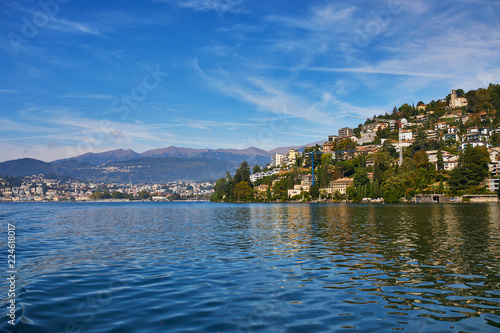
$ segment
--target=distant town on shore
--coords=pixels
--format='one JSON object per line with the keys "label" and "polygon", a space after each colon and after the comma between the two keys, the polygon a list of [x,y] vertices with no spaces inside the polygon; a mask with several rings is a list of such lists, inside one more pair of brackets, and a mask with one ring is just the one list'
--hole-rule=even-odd
{"label": "distant town on shore", "polygon": [[[336,135],[328,135],[322,145],[318,144],[298,149],[290,148],[285,152],[269,154],[271,160],[265,165],[258,165],[264,156],[253,154],[254,167],[244,160],[233,176],[228,170],[225,176],[216,181],[182,180],[159,182],[118,182],[86,181],[61,174],[42,173],[22,176],[0,175],[0,201],[89,201],[112,200],[210,200],[216,202],[467,202],[498,202],[500,151],[500,84],[491,84],[486,88],[465,92],[461,89],[453,90],[446,98],[426,103],[420,101],[415,105],[406,103],[388,113],[370,118],[352,117],[366,120],[355,128],[341,128]],[[100,164],[86,167],[91,171],[100,170],[107,174],[114,172],[127,176],[135,167],[138,173],[149,168],[157,151],[145,162],[143,157],[140,166]],[[131,151],[120,151],[130,155],[128,162],[141,156]]]}

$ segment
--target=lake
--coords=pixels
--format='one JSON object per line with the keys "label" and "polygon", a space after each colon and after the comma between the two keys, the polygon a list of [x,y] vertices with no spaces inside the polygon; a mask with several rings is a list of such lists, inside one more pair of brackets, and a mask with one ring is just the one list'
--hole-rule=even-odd
{"label": "lake", "polygon": [[[206,203],[125,203],[1,203],[0,210],[2,249],[0,295],[0,331],[21,332],[352,332],[386,332],[396,330],[415,332],[500,332],[500,204],[469,205],[465,204],[380,205],[360,204],[228,204]],[[8,323],[9,275],[7,244],[9,223],[15,225],[16,292],[15,326]]]}

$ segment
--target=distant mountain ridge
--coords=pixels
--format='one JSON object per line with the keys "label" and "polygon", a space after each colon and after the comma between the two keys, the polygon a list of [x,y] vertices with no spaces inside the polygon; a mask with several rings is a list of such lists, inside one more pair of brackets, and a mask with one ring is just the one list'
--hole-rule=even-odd
{"label": "distant mountain ridge", "polygon": [[240,163],[246,160],[251,165],[264,165],[268,163],[272,154],[264,150],[258,148],[252,147],[245,149],[199,149],[170,146],[165,148],[155,149],[147,151],[140,155],[144,157],[168,157],[191,158],[202,158],[222,160],[226,160]]}
{"label": "distant mountain ridge", "polygon": [[86,153],[82,155],[66,159],[57,160],[53,162],[69,162],[67,161],[86,163],[94,165],[98,165],[112,162],[125,161],[142,157],[143,156],[130,149],[124,150],[120,149],[110,151],[98,153]]}
{"label": "distant mountain ridge", "polygon": [[268,151],[255,147],[251,147],[244,149],[222,149],[224,148],[214,149],[206,148],[202,149],[190,148],[171,146],[163,148],[159,148],[146,151],[140,154],[130,149],[125,150],[121,149],[114,150],[98,153],[87,153],[75,157],[53,161],[56,162],[78,162],[96,165],[104,164],[114,162],[127,161],[144,157],[152,157],[156,158],[163,157],[193,158],[225,159],[227,160],[243,162],[245,160],[251,165],[257,164],[262,166],[268,163],[272,155],[278,153],[284,154],[290,149],[302,150],[306,146],[314,145],[318,143],[322,143],[325,141],[320,141],[305,145],[282,147],[276,148]]}
{"label": "distant mountain ridge", "polygon": [[177,180],[191,180],[202,181],[215,180],[223,176],[228,171],[233,173],[244,160],[251,166],[256,165],[264,166],[269,163],[273,154],[278,153],[286,153],[290,148],[302,150],[304,146],[281,147],[268,151],[254,147],[243,149],[199,149],[170,146],[165,148],[153,149],[140,154],[130,149],[120,149],[97,153],[88,153],[75,157],[48,162],[27,158],[8,161],[0,163],[0,175],[7,176],[27,176],[37,174],[53,174],[91,181],[102,182],[163,182]]}

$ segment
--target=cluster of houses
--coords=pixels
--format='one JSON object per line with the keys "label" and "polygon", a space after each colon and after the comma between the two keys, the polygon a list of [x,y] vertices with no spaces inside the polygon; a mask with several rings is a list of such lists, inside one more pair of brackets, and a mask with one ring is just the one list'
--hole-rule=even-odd
{"label": "cluster of houses", "polygon": [[[433,115],[435,111],[428,111],[410,118],[411,122],[404,118],[400,120],[375,119],[370,123],[363,126],[359,136],[355,136],[352,128],[342,128],[338,130],[338,135],[330,135],[322,147],[322,152],[332,154],[332,158],[344,159],[361,154],[367,155],[377,152],[387,140],[382,139],[380,144],[374,144],[379,130],[384,130],[388,128],[392,131],[399,131],[399,140],[390,142],[400,154],[400,164],[402,160],[402,150],[412,145],[415,140],[415,131],[427,121],[429,116]],[[471,127],[467,128],[466,133],[460,133],[460,126],[470,121],[469,116],[460,114],[461,110],[454,111],[459,114],[455,114],[453,110],[467,105],[467,99],[463,97],[457,97],[456,92],[452,91],[448,114],[439,118],[439,122],[433,124],[433,128],[424,131],[426,138],[432,140],[459,143],[462,151],[469,145],[473,147],[484,146],[489,150],[491,162],[489,168],[492,178],[487,181],[488,188],[492,191],[498,190],[498,183],[500,160],[500,147],[495,147],[489,142],[492,135],[500,133],[500,128],[485,128]],[[280,169],[285,170],[296,164],[297,158],[302,154],[294,149],[289,149],[286,154],[274,154],[269,165],[269,171],[258,173],[251,176],[251,181],[254,182],[261,178],[280,173]],[[353,184],[353,178],[341,178],[332,182],[328,188],[320,189],[320,193],[329,194],[337,192],[345,195],[347,187]],[[459,156],[442,150],[444,170],[450,171],[457,167]],[[311,180],[305,177],[300,184],[287,191],[290,198],[298,195],[303,191],[308,192],[311,185]],[[340,152],[334,151],[336,140],[352,140],[356,145],[355,151],[344,151]],[[438,150],[426,151],[430,163],[438,164]],[[255,188],[258,194],[267,191],[266,185],[261,185]],[[489,116],[484,112],[477,115],[482,121]],[[369,159],[366,166],[373,165],[374,161]],[[419,105],[418,110],[424,110],[426,105]]]}
{"label": "cluster of houses", "polygon": [[[331,182],[329,186],[324,188],[320,188],[320,195],[326,196],[331,195],[333,196],[336,192],[340,195],[345,195],[346,191],[349,186],[353,185],[353,179],[351,178],[344,177]],[[293,189],[288,189],[288,198],[291,198],[299,196],[305,192],[309,192],[312,185],[312,177],[309,173],[302,176],[301,184],[295,184]],[[254,188],[255,192],[257,196],[265,197],[268,189],[269,185],[263,184],[264,185],[259,185]],[[373,178],[373,174],[369,172],[368,177],[372,180]]]}

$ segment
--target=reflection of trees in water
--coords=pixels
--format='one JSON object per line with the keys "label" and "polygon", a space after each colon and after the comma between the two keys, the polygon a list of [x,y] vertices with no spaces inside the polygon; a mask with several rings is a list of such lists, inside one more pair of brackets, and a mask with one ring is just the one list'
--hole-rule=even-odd
{"label": "reflection of trees in water", "polygon": [[232,239],[216,237],[221,249],[249,254],[248,260],[264,260],[273,265],[279,264],[280,281],[295,281],[305,287],[319,284],[326,292],[330,291],[346,305],[359,306],[374,303],[383,304],[386,314],[399,315],[411,325],[416,323],[421,324],[421,317],[450,322],[497,311],[498,301],[494,293],[498,289],[499,233],[500,225],[496,221],[499,211],[498,205],[414,205],[292,204],[254,205],[232,205],[220,210],[214,210],[217,229],[215,233],[227,233]]}
{"label": "reflection of trees in water", "polygon": [[[287,228],[289,232],[280,234],[290,253],[297,253],[301,258],[317,260],[317,267],[306,267],[307,259],[302,266],[304,271],[322,270],[326,289],[344,289],[363,294],[362,300],[367,301],[368,295],[377,296],[377,302],[387,302],[387,308],[395,311],[418,310],[420,316],[427,316],[437,320],[456,321],[486,313],[495,313],[498,302],[486,291],[498,289],[498,237],[498,224],[493,216],[498,216],[498,207],[451,205],[383,205],[359,205],[340,204],[336,205],[303,205],[287,207],[285,217],[278,225],[279,229]],[[330,264],[326,268],[325,259]]]}

